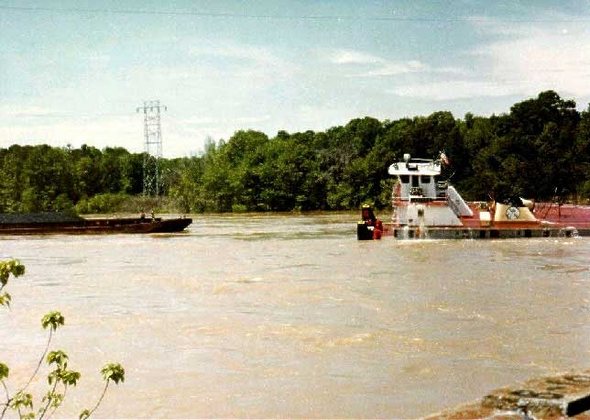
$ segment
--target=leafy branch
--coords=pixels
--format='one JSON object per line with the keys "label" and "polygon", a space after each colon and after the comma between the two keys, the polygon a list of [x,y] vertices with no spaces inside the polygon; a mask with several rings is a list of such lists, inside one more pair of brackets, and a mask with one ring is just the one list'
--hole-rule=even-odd
{"label": "leafy branch", "polygon": [[79,416],[79,419],[82,420],[88,419],[96,410],[100,405],[105,396],[108,389],[110,383],[113,382],[117,384],[120,382],[124,382],[125,376],[125,370],[120,364],[116,363],[110,363],[105,365],[101,371],[103,377],[106,382],[102,393],[94,407],[90,410],[87,409],[83,410]]}
{"label": "leafy branch", "polygon": [[10,275],[16,278],[24,275],[25,271],[25,266],[21,264],[18,260],[12,259],[14,260],[5,261],[0,263],[0,306],[5,306],[9,307],[11,300],[11,295],[3,291],[8,282]]}
{"label": "leafy branch", "polygon": [[63,326],[65,323],[65,319],[61,313],[57,311],[52,311],[45,315],[42,319],[41,323],[43,328],[45,329],[49,328],[49,333],[47,342],[45,348],[39,361],[33,373],[26,384],[21,390],[22,391],[26,390],[33,380],[37,374],[49,349],[50,344],[53,336],[53,332],[56,331],[59,326]]}
{"label": "leafy branch", "polygon": [[[20,419],[42,419],[51,417],[64,401],[69,387],[76,386],[81,377],[81,373],[68,368],[68,355],[62,350],[49,351],[54,332],[65,323],[65,317],[58,311],[52,311],[43,316],[41,323],[42,329],[49,330],[47,342],[41,357],[28,381],[12,395],[6,382],[10,372],[9,367],[4,363],[0,362],[0,380],[5,396],[5,401],[0,403],[0,420],[4,418],[8,410],[18,413]],[[10,307],[11,296],[3,290],[8,283],[10,276],[18,277],[24,274],[26,268],[16,260],[0,261],[0,306]],[[125,371],[119,363],[109,363],[102,368],[101,372],[106,383],[101,395],[92,410],[85,410],[80,414],[80,418],[88,418],[96,411],[102,402],[111,382],[117,384],[124,381]],[[26,391],[41,369],[44,360],[51,369],[47,377],[49,388],[41,400],[40,408],[35,414],[34,407],[34,399],[32,394]]]}

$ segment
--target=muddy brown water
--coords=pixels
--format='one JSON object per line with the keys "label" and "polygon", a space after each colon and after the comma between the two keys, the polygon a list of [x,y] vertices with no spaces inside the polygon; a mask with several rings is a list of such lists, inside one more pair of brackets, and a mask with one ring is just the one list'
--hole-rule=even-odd
{"label": "muddy brown water", "polygon": [[[171,235],[0,237],[0,258],[16,257],[27,265],[27,275],[11,282],[12,310],[0,310],[0,360],[11,366],[10,388],[26,382],[46,339],[39,325],[42,314],[57,308],[66,316],[66,326],[57,333],[52,347],[68,351],[71,367],[82,371],[81,383],[68,396],[58,416],[76,416],[82,408],[91,407],[101,392],[99,369],[107,361],[119,361],[126,367],[126,383],[111,389],[96,415],[103,417],[416,417],[480,397],[492,389],[532,377],[590,366],[590,238],[554,238],[488,241],[465,240],[357,242],[355,229],[356,214],[279,215],[196,216],[187,233]],[[41,377],[33,384],[38,393],[44,387]]]}

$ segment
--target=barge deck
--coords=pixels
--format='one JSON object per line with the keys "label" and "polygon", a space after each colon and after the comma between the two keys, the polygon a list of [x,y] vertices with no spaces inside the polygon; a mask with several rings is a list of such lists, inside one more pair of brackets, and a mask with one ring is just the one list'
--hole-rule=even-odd
{"label": "barge deck", "polygon": [[192,222],[191,218],[173,218],[169,219],[159,218],[98,218],[88,219],[74,215],[70,215],[62,213],[30,213],[28,214],[0,214],[0,235],[30,235],[53,234],[77,234],[144,233],[170,233],[184,231]]}

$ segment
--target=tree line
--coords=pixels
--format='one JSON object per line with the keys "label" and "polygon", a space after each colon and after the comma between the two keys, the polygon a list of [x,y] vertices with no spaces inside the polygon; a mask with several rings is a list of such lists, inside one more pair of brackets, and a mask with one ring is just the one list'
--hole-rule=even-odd
{"label": "tree line", "polygon": [[[321,132],[310,131],[294,133],[280,131],[272,138],[257,130],[239,131],[226,141],[209,141],[200,156],[161,160],[160,188],[164,198],[182,212],[329,210],[354,209],[368,201],[381,208],[388,206],[393,181],[387,173],[388,166],[408,152],[415,157],[434,158],[443,150],[452,162],[442,173],[470,200],[486,200],[492,197],[515,195],[543,200],[586,200],[590,198],[590,107],[579,113],[574,101],[562,99],[555,91],[544,91],[536,97],[514,104],[508,113],[483,117],[468,113],[460,120],[444,110],[427,116],[380,121],[370,117],[355,119],[344,126],[333,127]],[[0,212],[22,212],[76,209],[80,212],[115,211],[122,201],[141,194],[143,154],[129,152],[122,148],[107,148],[100,150],[84,144],[80,149],[14,145],[0,151]]]}

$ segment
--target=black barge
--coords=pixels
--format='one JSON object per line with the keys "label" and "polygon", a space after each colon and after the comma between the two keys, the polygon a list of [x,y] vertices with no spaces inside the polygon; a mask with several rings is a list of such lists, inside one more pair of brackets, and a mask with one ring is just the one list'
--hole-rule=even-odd
{"label": "black barge", "polygon": [[49,213],[5,214],[0,214],[0,235],[28,235],[51,234],[77,234],[142,233],[167,233],[180,232],[186,229],[192,222],[192,218],[178,218],[164,219],[159,217],[149,218],[142,217],[118,218],[85,218],[63,213]]}

